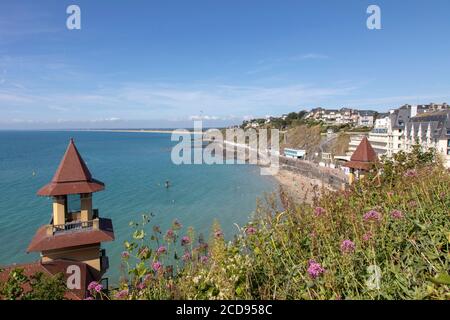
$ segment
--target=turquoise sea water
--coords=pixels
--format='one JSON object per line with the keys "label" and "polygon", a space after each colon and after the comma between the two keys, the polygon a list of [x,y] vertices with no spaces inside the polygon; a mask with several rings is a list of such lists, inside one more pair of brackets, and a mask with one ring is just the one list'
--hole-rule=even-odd
{"label": "turquoise sea water", "polygon": [[[94,194],[94,207],[99,209],[100,216],[112,218],[115,231],[116,241],[102,245],[110,258],[110,269],[107,275],[112,283],[116,282],[120,271],[120,253],[123,249],[123,241],[131,237],[130,221],[140,219],[142,214],[151,212],[155,215],[153,222],[165,230],[176,217],[185,226],[193,226],[196,231],[208,236],[214,219],[219,221],[227,238],[231,238],[236,229],[234,223],[245,225],[256,206],[256,199],[264,197],[264,192],[272,192],[275,188],[275,182],[269,177],[260,176],[258,167],[249,165],[185,165],[177,166],[172,163],[170,157],[171,148],[175,143],[170,140],[170,134],[146,133],[93,132],[56,132],[46,131],[26,132],[0,131],[0,266],[38,260],[38,254],[26,254],[25,250],[38,227],[49,222],[52,208],[50,199],[35,195],[38,189],[50,181],[66,149],[70,137],[73,137],[80,152],[91,171],[92,175],[106,184],[106,191]],[[167,179],[173,184],[168,190],[163,186]]]}

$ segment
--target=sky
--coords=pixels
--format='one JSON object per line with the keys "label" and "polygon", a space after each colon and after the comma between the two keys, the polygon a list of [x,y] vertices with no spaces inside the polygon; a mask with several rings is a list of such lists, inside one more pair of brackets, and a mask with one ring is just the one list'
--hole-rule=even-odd
{"label": "sky", "polygon": [[[120,1],[92,0],[1,0],[0,5],[0,129],[85,128],[127,128],[136,127],[173,128],[192,127],[192,120],[204,119],[205,126],[222,126],[257,117],[278,116],[288,112],[317,107],[334,108],[349,107],[382,111],[408,104],[450,102],[450,0],[405,1],[355,0],[338,1],[332,0],[245,0],[124,0]],[[377,4],[381,10],[381,30],[369,30],[366,25],[367,6]],[[81,30],[69,30],[66,25],[68,5],[77,4],[81,10]]]}

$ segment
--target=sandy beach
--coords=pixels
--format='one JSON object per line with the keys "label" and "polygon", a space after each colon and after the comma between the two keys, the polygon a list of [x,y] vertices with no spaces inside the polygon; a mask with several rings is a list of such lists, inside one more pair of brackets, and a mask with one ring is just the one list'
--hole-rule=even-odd
{"label": "sandy beach", "polygon": [[[280,167],[277,174],[273,176],[276,180],[281,188],[288,196],[292,201],[298,204],[301,203],[305,203],[312,204],[324,189],[333,190],[331,186],[320,179],[311,178],[296,171],[288,169],[287,167],[280,163]],[[249,149],[249,146],[236,144],[224,140],[226,148],[239,147]],[[317,167],[319,170],[324,168]]]}
{"label": "sandy beach", "polygon": [[288,196],[291,199],[297,204],[301,203],[305,203],[312,204],[314,201],[320,194],[324,187],[331,190],[330,186],[323,183],[318,179],[313,179],[292,171],[286,169],[280,168],[279,172],[274,177],[277,181],[283,190]]}

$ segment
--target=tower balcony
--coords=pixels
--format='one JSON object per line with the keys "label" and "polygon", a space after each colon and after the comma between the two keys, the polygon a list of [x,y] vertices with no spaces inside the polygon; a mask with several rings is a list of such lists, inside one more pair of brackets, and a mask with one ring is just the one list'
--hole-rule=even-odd
{"label": "tower balcony", "polygon": [[50,224],[40,227],[33,238],[26,252],[40,252],[60,249],[65,248],[76,247],[90,245],[114,240],[114,232],[111,219],[98,217],[94,219],[86,221],[74,221],[68,222],[63,225],[56,225]]}
{"label": "tower balcony", "polygon": [[96,219],[85,221],[74,221],[66,223],[67,224],[55,225],[51,224],[47,225],[47,234],[49,235],[53,235],[68,232],[72,232],[92,230],[99,230],[99,220],[97,217]]}
{"label": "tower balcony", "polygon": [[52,217],[50,223],[46,227],[46,232],[49,236],[57,234],[73,232],[95,230],[99,230],[100,226],[100,220],[98,216],[98,209],[92,209],[93,213],[92,218],[94,219],[88,220],[81,220],[81,212],[72,212],[68,214],[68,218],[66,224],[59,224],[55,225]]}

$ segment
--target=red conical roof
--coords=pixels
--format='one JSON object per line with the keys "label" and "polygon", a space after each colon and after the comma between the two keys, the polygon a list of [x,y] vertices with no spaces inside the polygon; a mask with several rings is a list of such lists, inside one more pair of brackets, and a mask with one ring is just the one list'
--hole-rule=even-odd
{"label": "red conical roof", "polygon": [[90,193],[100,191],[104,189],[104,185],[103,183],[92,178],[92,175],[78,151],[72,138],[68,146],[65,154],[51,182],[38,191],[38,195],[45,196],[51,196],[86,193]]}
{"label": "red conical roof", "polygon": [[369,170],[373,163],[378,162],[378,157],[376,153],[372,147],[367,137],[363,137],[363,138],[355,151],[352,155],[349,162],[344,166],[351,168],[365,170]]}
{"label": "red conical roof", "polygon": [[374,162],[378,160],[377,154],[376,153],[372,147],[368,139],[364,136],[359,145],[351,157],[350,161],[370,162]]}

